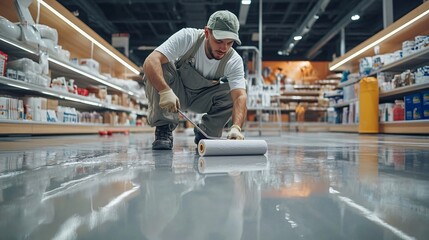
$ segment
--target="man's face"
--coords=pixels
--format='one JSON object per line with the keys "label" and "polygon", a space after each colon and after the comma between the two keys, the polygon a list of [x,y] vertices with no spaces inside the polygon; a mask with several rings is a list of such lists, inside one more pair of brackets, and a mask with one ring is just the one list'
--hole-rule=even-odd
{"label": "man's face", "polygon": [[206,28],[205,30],[206,40],[207,38],[206,44],[207,48],[206,49],[207,57],[210,59],[214,59],[218,60],[222,59],[232,46],[234,42],[234,40],[230,39],[225,39],[219,40],[214,38],[213,34],[211,29]]}

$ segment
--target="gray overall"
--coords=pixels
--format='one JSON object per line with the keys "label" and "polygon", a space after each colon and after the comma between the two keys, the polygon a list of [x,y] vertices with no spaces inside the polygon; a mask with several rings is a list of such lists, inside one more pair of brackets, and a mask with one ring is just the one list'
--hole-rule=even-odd
{"label": "gray overall", "polygon": [[[197,113],[207,113],[202,116],[200,127],[207,135],[221,137],[223,128],[230,118],[232,114],[232,107],[233,105],[231,97],[229,84],[221,81],[221,77],[223,77],[225,65],[233,54],[233,48],[228,52],[221,61],[215,75],[214,80],[205,79],[193,66],[195,61],[194,56],[204,40],[204,34],[201,34],[196,42],[175,64],[176,66],[169,62],[162,65],[164,79],[180,100],[181,110],[185,111],[188,110]],[[145,91],[149,101],[148,112],[148,123],[152,126],[160,126],[170,124],[177,126],[178,122],[178,113],[171,113],[158,107],[160,98],[158,92],[152,85],[144,75]]]}

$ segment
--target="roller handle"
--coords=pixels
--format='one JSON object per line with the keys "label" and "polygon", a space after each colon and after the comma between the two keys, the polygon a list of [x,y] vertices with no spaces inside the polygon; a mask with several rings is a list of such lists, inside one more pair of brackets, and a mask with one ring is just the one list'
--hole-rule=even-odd
{"label": "roller handle", "polygon": [[208,139],[221,139],[217,137],[212,137],[208,135],[194,122],[185,114],[180,110],[177,111],[188,121],[200,132],[204,135],[203,136],[207,138]]}

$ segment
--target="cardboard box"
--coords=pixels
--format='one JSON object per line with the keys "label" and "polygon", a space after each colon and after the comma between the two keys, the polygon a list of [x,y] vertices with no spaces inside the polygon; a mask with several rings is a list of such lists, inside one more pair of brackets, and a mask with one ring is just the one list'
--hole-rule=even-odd
{"label": "cardboard box", "polygon": [[108,124],[109,124],[113,125],[117,123],[118,117],[116,113],[114,112],[104,112],[103,117],[103,123]]}
{"label": "cardboard box", "polygon": [[120,105],[126,107],[130,106],[129,105],[129,98],[127,93],[121,93],[120,97],[121,101],[120,99]]}
{"label": "cardboard box", "polygon": [[111,104],[115,105],[119,105],[119,96],[117,94],[113,94],[112,97]]}
{"label": "cardboard box", "polygon": [[423,119],[429,119],[429,105],[425,105],[427,106],[423,106],[422,111],[422,115]]}
{"label": "cardboard box", "polygon": [[52,110],[56,111],[59,104],[59,101],[54,99],[47,99],[47,104],[46,109],[48,110]]}
{"label": "cardboard box", "polygon": [[9,105],[10,99],[6,97],[0,97],[0,119],[9,119]]}
{"label": "cardboard box", "polygon": [[422,97],[422,107],[429,106],[429,91],[424,91],[421,93]]}
{"label": "cardboard box", "polygon": [[423,96],[419,93],[414,94],[406,95],[404,99],[405,105],[405,120],[415,120],[422,119],[423,115],[422,106],[422,100],[421,96]]}
{"label": "cardboard box", "polygon": [[123,112],[119,114],[119,124],[123,125],[127,123],[128,117],[127,113]]}

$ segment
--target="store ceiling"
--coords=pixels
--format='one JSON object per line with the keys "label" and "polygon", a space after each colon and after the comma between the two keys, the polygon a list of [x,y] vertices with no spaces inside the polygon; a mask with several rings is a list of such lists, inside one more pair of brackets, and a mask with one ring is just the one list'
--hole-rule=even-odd
{"label": "store ceiling", "polygon": [[[331,61],[334,55],[340,56],[340,30],[344,25],[346,42],[345,47],[346,51],[372,36],[383,28],[383,17],[382,0],[263,0],[262,37],[263,60],[304,60]],[[63,5],[110,43],[112,33],[130,33],[130,59],[140,65],[155,46],[159,45],[175,32],[184,27],[192,27],[203,28],[206,24],[208,18],[214,11],[227,9],[239,16],[241,0],[89,0],[57,0]],[[240,37],[243,46],[253,46],[258,47],[259,15],[259,1],[253,0],[249,7],[245,24],[240,26]],[[394,21],[422,3],[422,0],[393,0]],[[295,35],[297,30],[306,26],[311,26],[309,30],[295,45],[288,55],[278,55],[279,50],[286,50],[283,46],[289,46],[288,41]],[[311,11],[315,11],[319,18],[311,24]],[[356,21],[349,20],[353,13],[360,14],[360,19]],[[315,7],[326,4],[325,11],[317,10],[324,7]],[[309,20],[310,24],[303,25],[305,19]]]}

